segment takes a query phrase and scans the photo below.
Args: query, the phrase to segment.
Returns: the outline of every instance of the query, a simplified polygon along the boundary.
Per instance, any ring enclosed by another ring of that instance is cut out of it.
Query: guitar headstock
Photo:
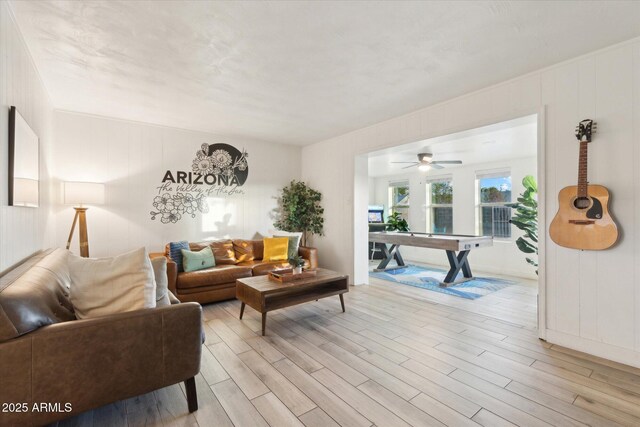
[[[597,123],[590,119],[585,119],[580,122],[576,127],[575,131],[575,135],[578,140],[582,142],[582,141],[591,142],[592,134],[596,132],[597,128]]]

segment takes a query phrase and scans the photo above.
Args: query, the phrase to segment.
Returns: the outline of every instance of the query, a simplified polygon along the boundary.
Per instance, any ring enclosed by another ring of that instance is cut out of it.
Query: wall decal
[[[165,172],[152,203],[154,209],[150,213],[152,221],[159,216],[162,224],[175,223],[185,217],[195,218],[197,213],[206,213],[210,210],[207,201],[208,197],[230,196],[238,194],[244,194],[244,190],[240,188],[245,184],[249,171],[247,158],[248,154],[244,149],[241,151],[230,145],[221,143],[213,144],[203,143],[192,162],[190,171],[179,170],[173,171],[169,169]]]

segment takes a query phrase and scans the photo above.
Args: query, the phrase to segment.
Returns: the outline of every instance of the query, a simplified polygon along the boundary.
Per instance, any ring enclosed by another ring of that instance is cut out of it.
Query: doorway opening
[[[355,213],[362,216],[366,198],[367,221],[356,221],[356,256],[367,258],[355,260],[355,272],[367,277],[364,282],[387,287],[414,297],[425,298],[441,304],[462,307],[474,313],[534,329],[538,326],[538,294],[542,293],[537,264],[542,257],[543,249],[538,247],[536,221],[523,220],[533,209],[538,211],[537,220],[544,231],[543,203],[524,202],[529,195],[537,202],[543,200],[540,182],[543,142],[540,136],[542,124],[540,114],[533,114],[515,119],[367,153],[356,160],[356,188],[367,185],[367,195],[356,201]],[[364,168],[367,172],[365,183],[361,173]]]

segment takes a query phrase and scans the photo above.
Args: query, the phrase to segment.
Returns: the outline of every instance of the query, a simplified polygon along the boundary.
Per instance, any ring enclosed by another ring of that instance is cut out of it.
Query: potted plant
[[[519,237],[516,241],[517,246],[524,254],[533,254],[538,255],[538,206],[536,196],[538,191],[536,181],[533,176],[529,175],[523,178],[522,183],[526,190],[518,196],[517,203],[507,205],[516,211],[510,222],[524,232],[524,236]],[[527,262],[536,268],[536,274],[538,274],[538,263],[537,259],[526,257]]]
[[[275,220],[274,225],[277,229],[290,232],[302,232],[301,245],[306,246],[311,235],[324,235],[323,228],[324,220],[323,216],[324,210],[321,205],[322,194],[307,185],[306,183],[293,180],[289,185],[282,190],[282,194],[278,199],[278,207],[275,212]]]
[[[399,212],[394,212],[387,218],[387,231],[396,231],[405,232],[409,231],[409,226],[407,221],[403,218]]]
[[[302,273],[302,270],[305,262],[304,258],[298,255],[288,259],[288,263],[292,266],[293,272],[293,274],[297,274]]]

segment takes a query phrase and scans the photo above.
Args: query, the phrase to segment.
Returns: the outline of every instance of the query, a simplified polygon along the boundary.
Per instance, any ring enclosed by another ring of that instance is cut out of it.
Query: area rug
[[[439,284],[445,277],[447,272],[441,269],[422,267],[413,265],[409,265],[405,268],[381,272],[370,272],[370,276],[380,279],[420,288],[436,292],[473,300],[505,288],[506,287],[517,283],[518,282],[502,279],[483,277],[475,277],[471,280],[449,287],[440,287]],[[462,278],[461,272],[457,278],[458,280]]]

